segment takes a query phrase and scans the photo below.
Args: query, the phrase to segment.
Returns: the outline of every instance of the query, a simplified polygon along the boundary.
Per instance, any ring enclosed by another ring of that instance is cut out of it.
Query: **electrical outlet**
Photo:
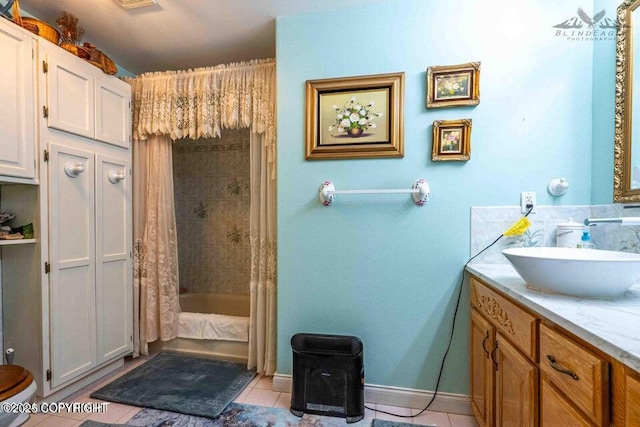
[[[526,214],[531,207],[531,213],[535,213],[536,209],[536,192],[521,192],[521,213]]]

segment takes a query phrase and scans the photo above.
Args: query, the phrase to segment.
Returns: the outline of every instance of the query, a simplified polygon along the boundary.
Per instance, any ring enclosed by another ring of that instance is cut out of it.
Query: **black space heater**
[[[357,337],[346,336],[298,333],[292,337],[291,342],[293,353],[292,391],[290,412],[299,417],[306,413],[340,417],[345,418],[347,423],[359,422],[364,416],[364,385],[363,344]]]

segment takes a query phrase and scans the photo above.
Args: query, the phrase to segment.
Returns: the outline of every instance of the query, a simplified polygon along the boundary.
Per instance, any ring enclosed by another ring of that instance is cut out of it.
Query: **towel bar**
[[[429,200],[430,194],[430,188],[428,182],[421,178],[414,182],[411,189],[378,189],[356,190],[336,190],[334,184],[329,181],[325,181],[320,185],[319,196],[321,203],[325,206],[330,206],[335,199],[335,194],[387,194],[410,193],[417,206],[422,206]]]

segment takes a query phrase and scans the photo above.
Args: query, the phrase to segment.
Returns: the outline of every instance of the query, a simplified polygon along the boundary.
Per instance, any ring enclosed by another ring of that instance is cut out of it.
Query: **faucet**
[[[640,217],[623,217],[619,218],[588,218],[583,221],[586,226],[602,224],[603,225],[612,224],[632,226],[635,225],[640,225]]]

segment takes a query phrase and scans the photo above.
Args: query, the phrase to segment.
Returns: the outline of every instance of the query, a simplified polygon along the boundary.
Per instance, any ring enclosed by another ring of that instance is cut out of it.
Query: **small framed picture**
[[[468,161],[470,158],[471,144],[470,135],[471,137],[472,119],[461,119],[459,120],[437,120],[433,122],[433,138],[432,161]]]
[[[432,66],[427,69],[427,100],[426,104],[427,108],[434,108],[454,106],[469,106],[479,104],[480,61],[450,66]]]

